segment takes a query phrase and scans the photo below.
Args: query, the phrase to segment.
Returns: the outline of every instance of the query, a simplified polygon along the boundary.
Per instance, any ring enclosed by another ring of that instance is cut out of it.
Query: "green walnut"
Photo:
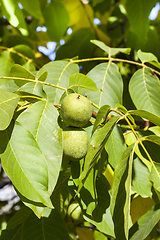
[[[61,117],[66,125],[77,127],[82,127],[86,125],[90,119],[92,115],[92,107],[90,101],[84,96],[80,95],[76,93],[72,93],[68,95],[62,100],[60,112]]]
[[[67,159],[71,161],[78,161],[83,158],[86,154],[88,149],[89,139],[87,133],[81,128],[73,127],[69,126],[65,128],[63,132],[63,152],[65,159]]]
[[[68,215],[70,219],[71,217],[71,219],[74,223],[78,225],[83,223],[84,219],[83,218],[83,214],[80,206],[78,202],[76,201],[75,201],[71,203],[68,208]]]

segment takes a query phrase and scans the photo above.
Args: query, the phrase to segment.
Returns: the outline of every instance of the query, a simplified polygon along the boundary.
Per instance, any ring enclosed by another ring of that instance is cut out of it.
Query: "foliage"
[[[33,0],[31,4],[24,0],[1,0],[1,16],[5,15],[9,24],[10,32],[5,26],[1,26],[1,36],[3,40],[1,45],[0,66],[0,152],[2,166],[12,183],[20,199],[20,208],[13,216],[0,222],[6,222],[6,228],[2,231],[0,239],[24,239],[51,239],[110,240],[159,239],[160,217],[160,112],[159,107],[160,85],[159,78],[160,74],[159,51],[156,44],[152,48],[147,48],[152,37],[147,37],[152,31],[148,16],[155,3],[150,1],[115,1],[92,0],[88,5],[80,1],[56,0],[50,2]],[[87,132],[89,139],[89,147],[86,155],[81,161],[69,162],[64,158],[62,133],[66,126],[60,118],[60,110],[62,99],[67,95],[74,92],[81,94],[86,94],[92,105],[92,117],[90,121],[83,129]],[[49,41],[57,41],[56,61],[50,61],[44,56],[38,54],[37,49],[38,45],[44,45]],[[84,222],[78,225],[69,218],[67,212],[68,208],[74,201],[78,202],[82,210]],[[35,32],[38,25],[47,26],[47,32]],[[158,38],[157,21],[153,22],[155,36],[152,43]],[[93,19],[96,15],[101,20],[101,24],[97,26],[93,24]],[[28,14],[34,17],[31,23],[27,25]],[[119,29],[125,25],[126,31],[118,35]],[[58,43],[62,38],[67,42],[63,46]],[[73,31],[70,36],[66,32],[69,26]],[[18,2],[22,3],[23,9],[18,8]],[[135,24],[135,13],[139,14]],[[105,29],[112,29],[110,34]],[[127,38],[126,45],[122,40]],[[141,11],[145,3],[146,8]],[[119,24],[117,29],[114,24]]]

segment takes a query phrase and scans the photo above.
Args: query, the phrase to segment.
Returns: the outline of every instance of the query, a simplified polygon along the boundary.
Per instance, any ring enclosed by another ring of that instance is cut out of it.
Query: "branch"
[[[136,125],[140,127],[140,129],[148,128],[153,126],[157,126],[155,124],[149,121],[139,120],[135,120]],[[118,123],[118,124],[123,125],[128,125],[128,124],[125,119],[121,119]],[[97,117],[97,113],[94,111],[92,111],[92,117],[95,118]],[[109,121],[111,118],[112,117],[107,117],[107,121]]]

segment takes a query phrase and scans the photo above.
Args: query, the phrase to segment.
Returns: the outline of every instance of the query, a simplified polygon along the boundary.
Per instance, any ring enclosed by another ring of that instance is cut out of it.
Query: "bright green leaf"
[[[81,89],[78,93],[82,94],[86,93],[89,99],[93,102],[100,107],[107,104],[114,108],[117,103],[122,103],[123,85],[123,81],[118,68],[116,64],[112,63],[101,63],[94,67],[87,75],[90,79],[91,79],[96,83],[97,87],[100,91],[93,94],[91,91],[84,89],[86,90]]]
[[[25,196],[29,199],[35,202],[39,202],[52,208],[52,204],[49,197],[48,169],[47,163],[45,158],[33,136],[27,129],[23,127],[20,123],[16,122],[9,142],[5,151],[1,156],[2,165],[6,173],[20,193]]]
[[[114,56],[119,53],[121,52],[126,54],[130,54],[131,49],[129,48],[111,48],[109,47],[104,43],[98,40],[91,40],[91,44],[92,43],[96,45],[106,52],[109,56],[109,57]]]
[[[25,20],[24,19],[23,13],[21,9],[19,7],[17,2],[13,0],[2,0],[2,11],[5,16],[12,26],[17,27],[21,33],[22,35],[27,36],[28,34],[28,32]]]
[[[42,73],[47,72],[48,72],[48,75],[45,81],[45,82],[50,83],[55,85],[60,86],[67,89],[69,85],[69,79],[70,75],[74,74],[79,72],[79,68],[77,64],[71,64],[67,61],[53,61],[55,62],[51,62],[45,65],[39,70],[38,75],[39,77]],[[60,98],[64,91],[60,89],[55,88],[50,86],[44,86],[44,90],[47,94],[47,97],[49,101],[55,103],[59,103]]]
[[[81,73],[74,73],[76,74],[72,74],[69,79],[69,88],[71,88],[78,87],[87,89],[93,91],[98,92],[99,90],[96,85],[95,82],[93,82],[90,78],[85,75]]]
[[[14,113],[16,107],[19,100],[19,96],[16,94],[0,89],[0,121],[0,130],[3,130],[7,128],[10,123]]]
[[[63,152],[62,147],[62,131],[59,126],[58,123],[58,118],[59,114],[56,108],[49,102],[45,101],[41,101],[34,104],[30,107],[18,117],[18,121],[27,129],[31,132],[35,139],[42,153],[45,158],[45,162],[47,166],[46,172],[47,170],[47,174],[48,180],[47,178],[48,184],[48,192],[51,196],[52,191],[53,191],[58,179],[60,169],[62,160],[62,156]]]
[[[150,112],[158,116],[160,116],[160,107],[159,109],[160,103],[160,97],[159,99],[160,93],[160,86],[159,88],[160,82],[158,78],[159,77],[154,76],[149,69],[141,69],[136,72],[135,72],[130,81],[129,86],[129,91],[132,99],[137,109],[145,110]]]

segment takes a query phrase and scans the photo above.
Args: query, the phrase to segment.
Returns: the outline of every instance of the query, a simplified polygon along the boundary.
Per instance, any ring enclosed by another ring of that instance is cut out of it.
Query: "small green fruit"
[[[76,93],[72,93],[68,95],[62,100],[60,112],[61,118],[63,119],[64,123],[70,126],[78,127],[82,127],[86,125],[90,119],[92,115],[92,107],[89,100],[85,97]]]
[[[83,214],[80,206],[78,202],[75,201],[69,205],[68,210],[68,214],[69,218],[71,218],[74,223],[78,225],[78,224],[82,224],[84,220],[83,218]]]
[[[87,133],[81,128],[67,126],[63,132],[63,149],[64,157],[69,160],[72,161],[77,161],[83,158],[86,154],[88,149],[89,139]]]

